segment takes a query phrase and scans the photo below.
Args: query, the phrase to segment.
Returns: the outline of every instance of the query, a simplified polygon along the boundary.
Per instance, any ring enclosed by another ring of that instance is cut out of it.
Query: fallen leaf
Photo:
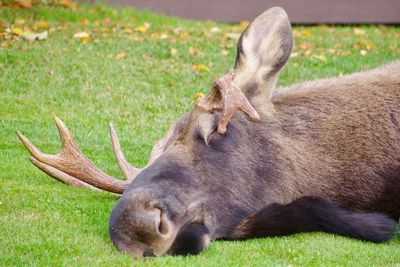
[[[6,32],[11,33],[17,35],[21,35],[24,31],[23,32],[22,28],[18,27],[14,27],[6,29]]]
[[[314,54],[312,57],[325,63],[327,62],[327,58],[323,55],[320,55]]]
[[[368,54],[367,50],[360,50],[360,55],[362,56],[366,56]]]
[[[228,56],[229,52],[228,50],[221,50],[221,55],[225,57]]]
[[[46,31],[42,31],[44,32],[36,33],[23,33],[22,32],[21,37],[31,42],[35,41],[36,40],[44,40],[48,38],[48,32]]]
[[[353,31],[355,35],[365,35],[366,34],[365,30],[357,28],[353,28],[355,29]]]
[[[239,39],[241,34],[239,33],[228,33],[224,36],[228,39],[237,40]]]
[[[178,50],[174,48],[171,48],[170,53],[172,57],[174,57],[178,54]]]
[[[3,41],[5,42],[2,42],[0,46],[6,48],[4,47],[9,47],[13,44],[8,41]]]
[[[79,33],[75,33],[73,36],[73,38],[81,39],[82,38],[89,38],[91,37],[90,33],[84,32],[77,32]]]
[[[17,18],[16,20],[15,18],[15,24],[21,25],[25,24],[26,21],[25,20],[21,18]]]
[[[133,33],[133,30],[130,28],[125,28],[123,31],[126,33],[131,34],[129,33]]]
[[[169,36],[165,33],[163,33],[161,34],[159,39],[162,40],[169,38],[167,37]]]
[[[175,28],[172,30],[175,35],[178,35],[182,30],[182,28],[180,27],[176,27],[178,28]]]
[[[217,27],[212,27],[214,28],[211,28],[210,32],[213,33],[220,33],[221,31],[221,29]]]
[[[59,4],[65,8],[71,8],[73,5],[73,1],[71,0],[59,0]]]
[[[200,100],[204,95],[204,93],[200,92],[199,92],[195,94],[194,99],[196,102]]]
[[[20,7],[29,8],[33,7],[32,6],[32,0],[14,0],[14,4],[15,4]]]
[[[241,32],[245,30],[248,26],[250,23],[250,21],[244,20],[246,21],[241,21],[239,24],[239,28]]]
[[[143,33],[147,32],[148,29],[143,25],[141,25],[136,27],[135,26],[134,31]]]
[[[299,56],[299,53],[297,52],[293,52],[292,54],[291,52],[290,58],[294,58]]]
[[[48,22],[46,21],[45,21],[41,20],[43,21],[38,21],[33,25],[33,29],[37,31],[40,30],[46,30],[50,28],[50,26]]]
[[[120,53],[116,55],[116,58],[119,59],[123,59],[127,58],[127,54],[125,53]]]
[[[334,54],[335,53],[335,49],[331,48],[329,48],[328,51],[329,53]]]
[[[189,47],[188,52],[189,50],[189,52],[192,56],[196,54],[196,51],[194,47],[193,46]]]
[[[79,23],[80,25],[85,26],[89,24],[89,20],[85,18],[81,19],[80,19]]]
[[[151,24],[147,22],[146,22],[142,25],[147,29],[149,29],[151,26]]]
[[[79,33],[75,33],[73,36],[74,39],[79,39],[82,43],[86,43],[90,42],[92,37],[90,33],[84,32],[77,32]]]
[[[303,30],[302,33],[303,36],[310,36],[311,34],[312,33],[308,30]]]
[[[350,51],[346,50],[341,52],[341,56],[348,56],[352,53]]]
[[[194,69],[199,72],[208,72],[209,70],[210,69],[206,66],[201,64],[193,64]]]

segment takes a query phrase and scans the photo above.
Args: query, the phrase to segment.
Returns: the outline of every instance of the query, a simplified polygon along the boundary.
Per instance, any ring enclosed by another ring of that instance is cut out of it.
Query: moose
[[[43,154],[22,133],[17,134],[31,155],[31,162],[50,176],[69,185],[99,189],[122,195],[112,212],[109,221],[109,233],[112,241],[118,249],[136,258],[151,256],[197,254],[206,248],[212,240],[235,240],[288,235],[302,232],[321,231],[377,243],[388,241],[393,237],[400,214],[400,60],[375,69],[340,77],[306,82],[283,88],[276,87],[279,74],[289,58],[293,45],[292,29],[286,13],[282,8],[274,7],[261,14],[244,30],[238,42],[236,60],[233,70],[215,80],[209,93],[197,102],[192,110],[174,122],[163,139],[155,143],[147,166],[141,170],[130,165],[124,156],[114,127],[110,124],[111,138],[116,159],[126,179],[115,179],[99,169],[81,153],[64,123],[56,117],[62,144],[61,152],[56,155]]]

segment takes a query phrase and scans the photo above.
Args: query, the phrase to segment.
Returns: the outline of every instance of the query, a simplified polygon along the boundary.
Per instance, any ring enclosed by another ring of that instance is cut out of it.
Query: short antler
[[[199,101],[196,105],[210,112],[214,110],[221,111],[221,113],[218,125],[218,132],[223,135],[226,131],[226,128],[229,121],[233,115],[237,110],[241,110],[247,114],[252,120],[256,121],[260,121],[260,116],[250,103],[239,87],[235,84],[233,80],[235,76],[235,70],[230,70],[227,74],[220,77],[214,80],[213,86],[209,93],[201,99]]]

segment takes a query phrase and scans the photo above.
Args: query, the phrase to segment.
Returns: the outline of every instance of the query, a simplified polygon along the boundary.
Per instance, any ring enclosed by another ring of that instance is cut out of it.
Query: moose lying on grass
[[[155,144],[148,166],[143,169],[136,169],[127,162],[123,155],[114,128],[110,125],[113,148],[119,165],[126,177],[125,181],[114,179],[97,168],[79,151],[65,125],[56,117],[56,122],[62,141],[61,154],[49,155],[41,152],[22,134],[18,133],[21,140],[30,152],[32,163],[51,176],[68,184],[101,189],[123,195],[110,215],[109,230],[112,241],[118,248],[134,257],[187,254],[195,254],[205,249],[213,239],[244,239],[285,235],[310,231],[322,231],[374,242],[389,241],[395,232],[395,221],[400,215],[400,62],[395,62],[377,69],[338,78],[319,80],[276,89],[278,75],[288,59],[293,45],[292,30],[285,11],[280,8],[271,8],[255,19],[242,35],[238,43],[235,69],[215,80],[212,90],[188,113],[174,123],[164,138]]]

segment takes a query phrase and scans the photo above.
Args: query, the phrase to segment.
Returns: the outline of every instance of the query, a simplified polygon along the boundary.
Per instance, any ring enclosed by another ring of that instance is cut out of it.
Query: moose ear
[[[280,71],[287,61],[291,53],[293,45],[292,29],[286,13],[281,7],[274,7],[267,10],[255,19],[242,34],[237,45],[237,53],[235,66],[236,74],[234,81],[242,90],[255,107],[257,108],[257,103],[261,98],[264,103],[275,85]]]

